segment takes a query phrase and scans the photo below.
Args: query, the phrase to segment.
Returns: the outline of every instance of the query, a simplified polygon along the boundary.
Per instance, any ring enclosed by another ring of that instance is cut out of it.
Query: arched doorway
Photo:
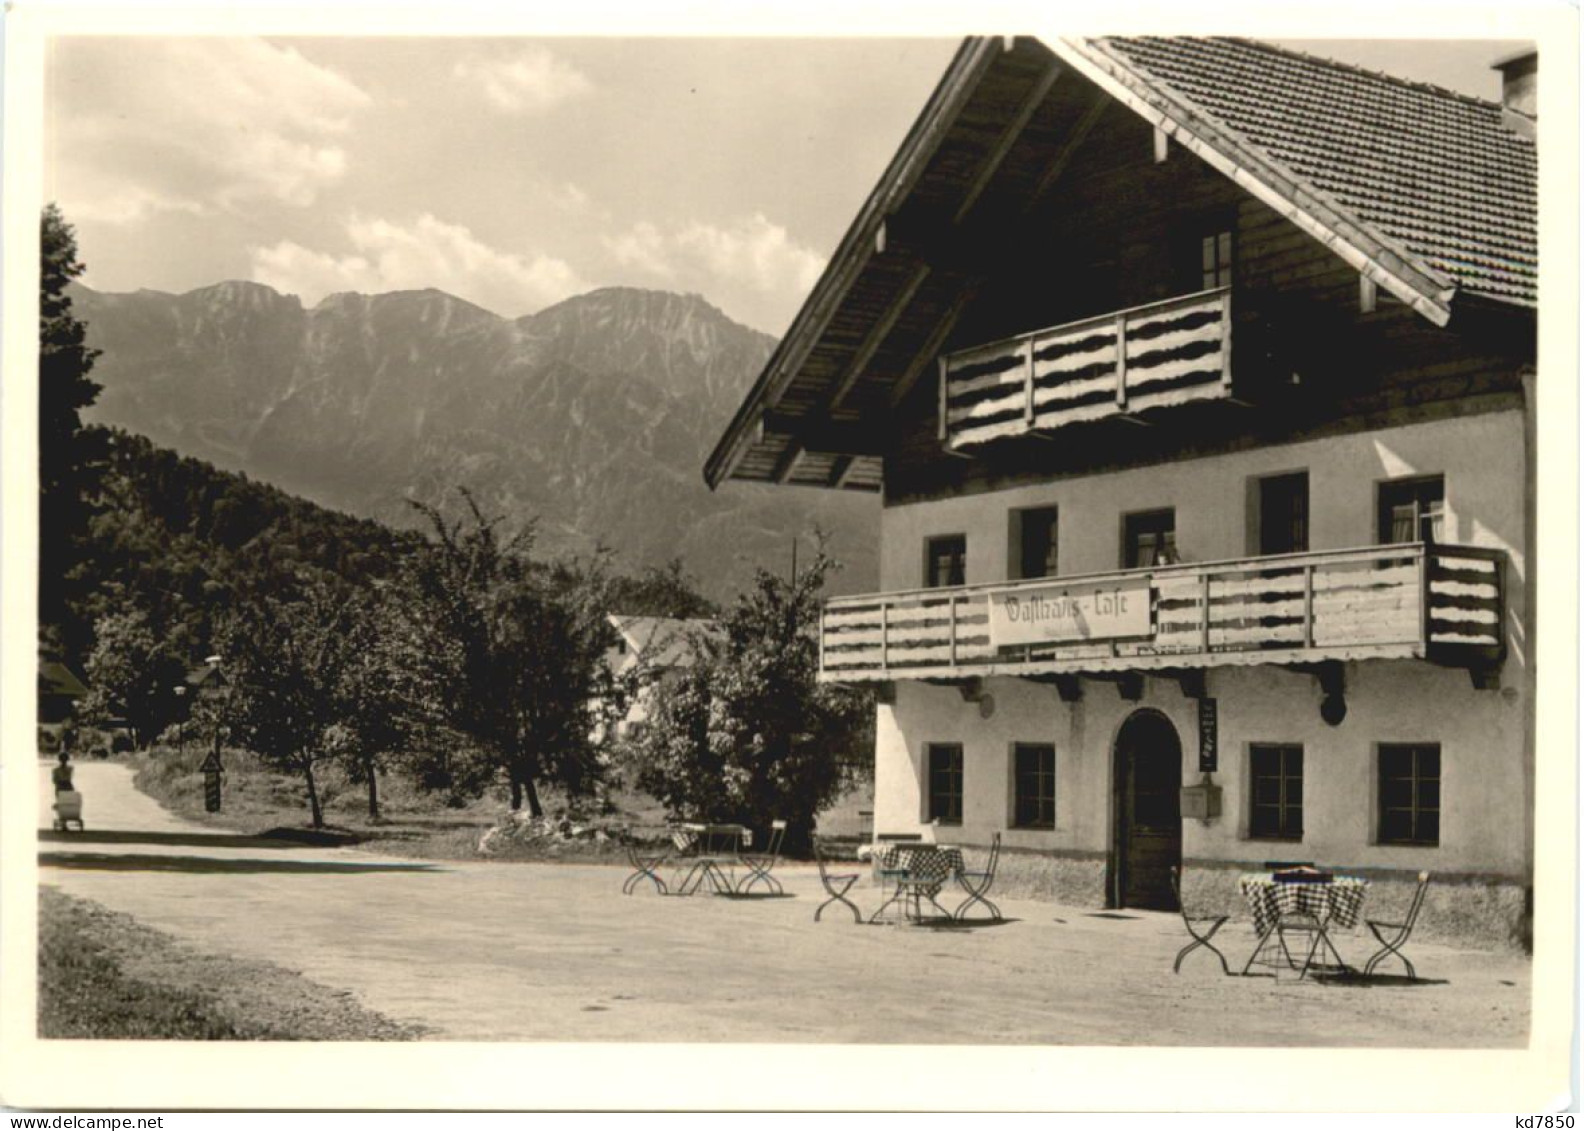
[[[1114,841],[1109,889],[1113,906],[1176,910],[1169,870],[1181,865],[1181,836],[1180,802],[1182,748],[1174,727],[1164,715],[1152,709],[1139,709],[1127,718],[1118,732],[1114,753]]]

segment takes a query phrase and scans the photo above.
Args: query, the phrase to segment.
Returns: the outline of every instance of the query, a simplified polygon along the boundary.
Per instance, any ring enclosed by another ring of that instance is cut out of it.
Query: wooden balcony
[[[1007,437],[1047,432],[1081,422],[1133,415],[1157,408],[1197,401],[1230,399],[1232,387],[1231,289],[1220,288],[1101,316],[949,354],[939,359],[939,439],[955,450]]]
[[[1420,659],[1487,673],[1503,656],[1503,556],[1500,551],[1442,545],[1404,544],[1354,550],[1180,565],[1067,578],[1053,578],[833,599],[823,609],[820,644],[821,679],[828,682],[967,679],[972,677],[1080,674],[1372,659]]]

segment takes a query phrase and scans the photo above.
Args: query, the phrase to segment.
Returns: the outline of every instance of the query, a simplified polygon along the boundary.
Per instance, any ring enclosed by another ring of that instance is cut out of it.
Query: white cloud
[[[257,39],[88,39],[62,42],[51,61],[51,126],[57,130],[55,192],[69,214],[127,223],[163,211],[203,212],[241,208],[260,199],[305,207],[344,175],[349,163],[343,140],[356,116],[372,104],[368,94],[340,74],[310,62],[296,51]]]
[[[202,216],[209,208],[200,201],[161,192],[143,185],[127,185],[121,192],[110,194],[63,195],[69,217],[73,221],[97,222],[114,225],[130,224],[159,213],[183,213]]]
[[[681,250],[696,257],[711,271],[724,277],[745,282],[761,291],[788,289],[803,292],[813,287],[824,267],[824,259],[815,252],[792,241],[785,228],[771,222],[760,213],[724,229],[695,221],[676,235],[675,242]]]
[[[474,86],[497,109],[511,113],[535,113],[547,110],[569,99],[588,93],[593,87],[589,79],[572,65],[558,58],[542,47],[532,47],[508,58],[463,60],[452,69],[455,77]]]
[[[564,182],[560,184],[545,184],[543,190],[548,201],[557,208],[569,214],[582,215],[595,211],[594,203],[588,193],[572,182]]]
[[[299,296],[309,305],[336,291],[380,292],[435,287],[510,318],[526,314],[590,288],[566,262],[546,255],[526,256],[493,248],[478,240],[469,229],[423,214],[407,227],[379,218],[353,216],[345,226],[353,253],[339,256],[307,248],[291,241],[251,248],[253,280]]]
[[[647,222],[638,222],[630,231],[614,237],[605,237],[604,242],[619,264],[662,279],[672,279],[677,272],[667,260],[668,241],[656,226]]]
[[[717,293],[723,284],[743,286],[764,293],[791,292],[802,294],[811,289],[825,267],[824,257],[794,241],[785,228],[758,213],[724,226],[694,221],[665,233],[649,222],[638,222],[626,233],[605,239],[606,247],[620,265],[663,279],[687,278],[690,282],[702,282],[705,293]]]

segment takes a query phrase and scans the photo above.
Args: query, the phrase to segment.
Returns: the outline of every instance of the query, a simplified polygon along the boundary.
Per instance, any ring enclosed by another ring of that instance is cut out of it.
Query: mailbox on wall
[[[1195,819],[1208,822],[1219,817],[1222,811],[1222,788],[1212,783],[1207,774],[1200,784],[1183,787],[1180,792],[1180,811],[1183,819]]]

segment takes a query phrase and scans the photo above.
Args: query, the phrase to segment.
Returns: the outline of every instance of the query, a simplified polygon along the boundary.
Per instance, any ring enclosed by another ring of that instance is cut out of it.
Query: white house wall
[[[1206,690],[1218,707],[1218,766],[1213,782],[1222,788],[1223,815],[1209,822],[1184,818],[1182,852],[1194,900],[1217,900],[1237,914],[1235,888],[1206,877],[1270,859],[1311,859],[1324,866],[1375,872],[1382,897],[1423,869],[1462,883],[1463,896],[1434,896],[1430,913],[1451,934],[1521,938],[1532,863],[1533,754],[1525,720],[1533,692],[1524,631],[1525,466],[1522,412],[1512,411],[1456,418],[887,508],[883,515],[882,581],[886,591],[919,588],[925,538],[945,534],[967,535],[967,583],[991,582],[1009,577],[1008,515],[1015,507],[1058,506],[1059,571],[1063,576],[1118,569],[1124,513],[1175,506],[1179,554],[1187,562],[1254,556],[1250,482],[1264,475],[1308,471],[1311,551],[1368,546],[1377,540],[1376,488],[1382,480],[1435,473],[1445,476],[1445,541],[1506,551],[1507,655],[1497,686],[1476,689],[1467,672],[1413,659],[1344,664],[1346,717],[1337,727],[1320,719],[1321,690],[1314,676],[1274,666],[1210,668]],[[1146,677],[1141,701],[1126,702],[1112,683],[1085,679],[1081,701],[1064,703],[1053,686],[1012,678],[988,679],[989,712],[950,686],[898,680],[893,703],[878,706],[875,828],[882,833],[925,829],[925,748],[930,742],[963,744],[963,824],[935,831],[939,841],[982,846],[1001,831],[1014,868],[1036,889],[1092,907],[1105,903],[1105,862],[1113,844],[1113,746],[1119,728],[1133,710],[1152,707],[1169,717],[1183,746],[1182,784],[1199,783],[1197,706],[1173,679]],[[1441,744],[1441,843],[1433,847],[1376,845],[1376,746],[1403,741]],[[1263,743],[1301,744],[1304,752],[1304,837],[1299,842],[1249,838],[1249,747]],[[1052,743],[1056,752],[1056,827],[1052,830],[1011,829],[1011,749],[1014,742]]]
[[[881,590],[892,591],[920,588],[925,537],[958,533],[967,535],[966,582],[972,584],[1008,579],[1008,512],[1021,507],[1058,506],[1058,573],[1067,576],[1119,569],[1123,514],[1174,506],[1178,552],[1183,561],[1210,561],[1251,556],[1250,481],[1258,477],[1308,470],[1310,496],[1310,551],[1364,547],[1376,543],[1375,485],[1383,480],[1440,473],[1446,477],[1446,542],[1506,550],[1517,579],[1523,576],[1524,437],[1522,412],[1509,411],[1399,427],[1060,480],[1032,486],[885,507],[881,520]],[[1508,588],[1509,607],[1521,600],[1521,584]]]
[[[1334,867],[1447,872],[1519,881],[1529,866],[1523,807],[1523,699],[1516,689],[1475,691],[1464,673],[1414,662],[1383,661],[1347,665],[1347,718],[1336,728],[1320,719],[1321,692],[1311,677],[1279,668],[1221,669],[1210,672],[1207,691],[1218,703],[1218,770],[1213,779],[1223,789],[1223,814],[1211,822],[1183,820],[1183,857],[1189,861],[1254,862],[1298,857]],[[1183,785],[1199,782],[1196,704],[1170,679],[1147,679],[1142,700],[1128,703],[1108,683],[1086,682],[1082,701],[1064,704],[1052,687],[1015,679],[993,679],[985,684],[995,706],[989,719],[951,687],[899,683],[895,703],[878,708],[875,828],[882,832],[921,831],[925,822],[923,759],[927,743],[963,744],[963,822],[934,833],[942,841],[981,845],[1000,830],[1008,847],[1103,855],[1111,844],[1112,752],[1116,733],[1132,710],[1153,707],[1171,720],[1183,745]],[[1375,844],[1375,748],[1377,743],[1438,742],[1442,751],[1441,839],[1436,847],[1383,846]],[[1249,747],[1266,743],[1301,744],[1304,751],[1304,838],[1299,842],[1248,837]],[[1052,743],[1056,751],[1056,829],[1011,829],[1011,747],[1014,742]]]

